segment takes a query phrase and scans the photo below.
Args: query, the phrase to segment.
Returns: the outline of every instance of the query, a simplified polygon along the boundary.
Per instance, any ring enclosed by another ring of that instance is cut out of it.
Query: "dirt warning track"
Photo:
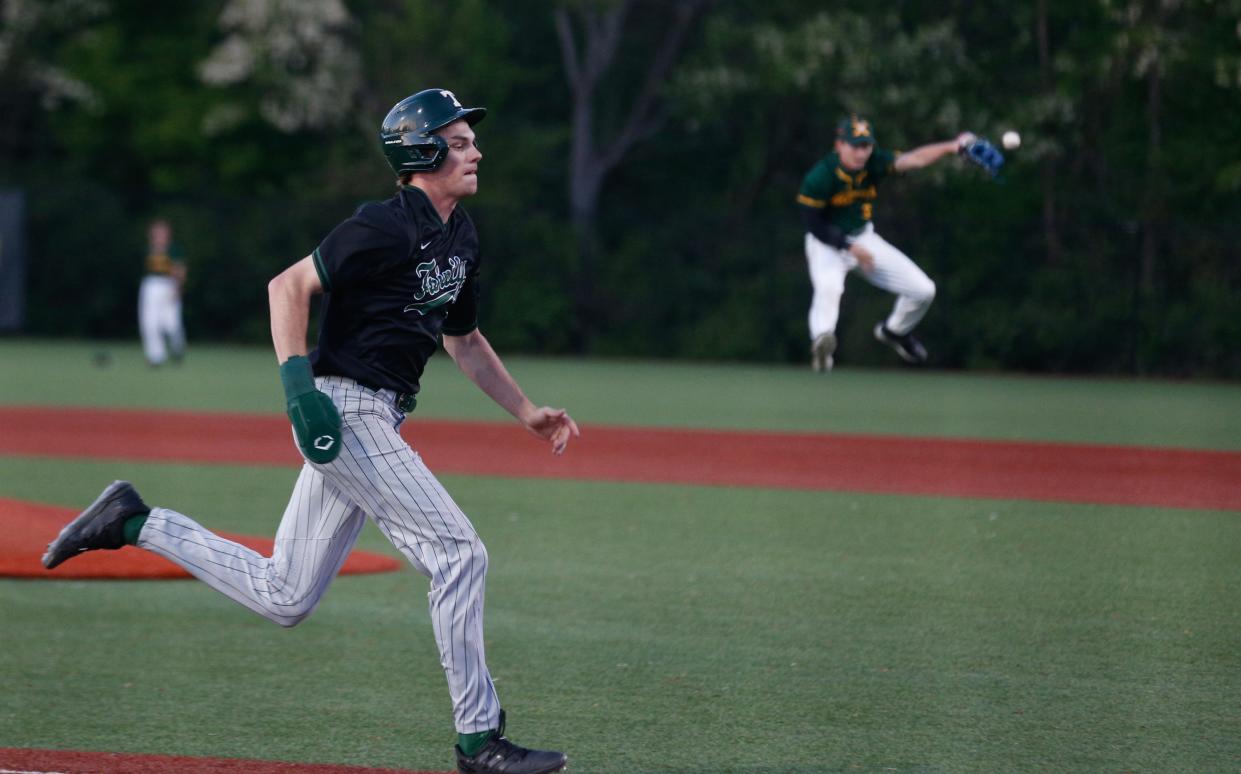
[[[411,418],[402,428],[403,434],[437,473],[780,488],[1228,510],[1241,510],[1241,453],[1229,451],[836,434],[815,434],[588,426],[563,457],[552,457],[546,446],[511,423],[463,422]],[[0,454],[216,464],[301,465],[286,418],[276,415],[3,406],[0,410]]]

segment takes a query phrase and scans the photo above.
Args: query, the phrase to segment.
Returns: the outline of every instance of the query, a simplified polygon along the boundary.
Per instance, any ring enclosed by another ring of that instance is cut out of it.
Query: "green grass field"
[[[1105,443],[1241,450],[1241,385],[1228,383],[1006,376],[917,371],[910,369],[873,370],[841,368],[827,377],[793,366],[692,364],[512,357],[504,360],[529,394],[537,401],[566,406],[581,423],[863,433]],[[0,340],[0,402],[283,413],[283,400],[271,348],[194,347],[184,368],[149,371],[136,345]],[[429,362],[417,413],[418,417],[507,420],[507,415],[471,386],[442,352]],[[99,368],[92,365],[97,353],[109,353],[109,367]]]
[[[576,772],[776,772],[1225,771],[1241,769],[1241,513],[745,489],[444,476],[492,550],[488,592],[488,656],[516,741],[565,748]],[[442,770],[452,766],[450,709],[426,612],[426,580],[409,570],[394,574],[340,578],[311,619],[290,631],[278,628],[193,582],[0,582],[0,745],[259,758]],[[1067,379],[843,369],[826,379],[796,368],[514,358],[509,365],[535,399],[570,408],[588,434],[591,423],[888,433],[1136,444],[1235,450],[1241,448],[1241,386],[1226,384]],[[135,345],[110,345],[110,367],[92,366],[93,345],[0,340],[0,403],[281,411],[274,359],[267,351],[195,348],[181,370],[147,372]],[[149,502],[178,508],[217,529],[271,535],[297,471],[285,469],[0,457],[0,495],[80,508],[114,477],[132,479]],[[418,411],[434,417],[502,418],[440,355],[433,363]],[[367,526],[358,547],[396,555],[376,529]]]

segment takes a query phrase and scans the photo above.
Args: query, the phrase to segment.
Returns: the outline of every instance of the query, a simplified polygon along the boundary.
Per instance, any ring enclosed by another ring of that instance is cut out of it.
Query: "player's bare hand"
[[[864,247],[856,242],[849,246],[849,252],[856,258],[859,268],[864,272],[870,274],[874,269],[874,259],[872,254]]]
[[[553,453],[557,455],[563,454],[571,438],[580,436],[580,431],[574,420],[567,413],[564,409],[554,409],[544,406],[534,410],[524,421],[528,429],[537,436],[551,443]]]

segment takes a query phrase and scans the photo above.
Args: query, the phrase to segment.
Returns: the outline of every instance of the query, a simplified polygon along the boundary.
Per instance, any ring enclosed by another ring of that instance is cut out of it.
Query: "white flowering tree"
[[[224,131],[247,119],[255,109],[265,122],[288,134],[303,129],[323,129],[341,124],[351,114],[362,80],[361,59],[350,38],[354,20],[341,0],[229,0],[218,18],[223,37],[199,68],[200,78],[210,86],[235,90],[239,97],[216,106],[206,115],[204,129],[209,135]]]

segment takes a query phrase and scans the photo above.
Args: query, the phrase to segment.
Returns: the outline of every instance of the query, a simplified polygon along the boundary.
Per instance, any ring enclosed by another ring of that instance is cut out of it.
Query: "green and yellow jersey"
[[[159,252],[149,252],[146,258],[145,267],[147,274],[168,275],[173,274],[174,266],[183,263],[183,254],[177,246],[173,245],[167,251]]]
[[[806,174],[796,201],[802,206],[822,211],[826,221],[849,237],[862,230],[872,219],[878,184],[894,172],[896,153],[876,147],[863,169],[854,172],[844,168],[835,152],[824,157]]]

